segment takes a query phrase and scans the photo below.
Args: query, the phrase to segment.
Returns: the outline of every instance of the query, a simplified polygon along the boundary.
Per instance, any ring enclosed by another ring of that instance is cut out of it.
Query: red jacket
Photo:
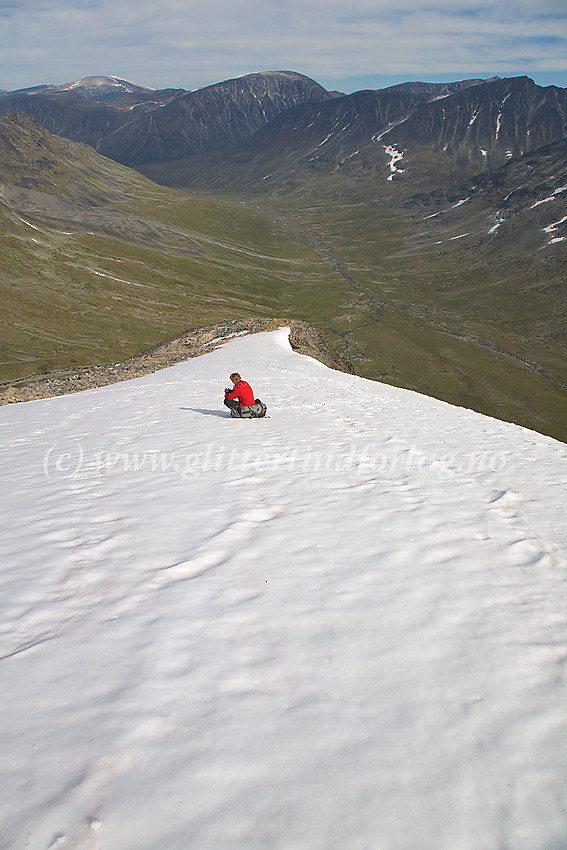
[[[251,406],[255,404],[255,400],[253,391],[249,384],[246,381],[242,380],[237,383],[231,392],[225,392],[225,400],[233,400],[238,399],[241,406]]]

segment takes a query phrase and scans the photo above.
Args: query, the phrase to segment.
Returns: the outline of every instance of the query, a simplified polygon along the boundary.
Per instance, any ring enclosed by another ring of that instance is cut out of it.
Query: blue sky
[[[149,87],[178,87],[192,89],[251,72],[276,69],[300,71],[329,88],[348,92],[363,88],[377,88],[408,80],[445,81],[477,77],[530,75],[538,84],[567,86],[567,5],[564,0],[515,0],[514,4],[438,0],[429,5],[413,0],[401,0],[397,3],[375,0],[271,0],[109,0],[0,0],[0,89],[10,90],[43,83],[65,83],[92,75],[114,75]]]

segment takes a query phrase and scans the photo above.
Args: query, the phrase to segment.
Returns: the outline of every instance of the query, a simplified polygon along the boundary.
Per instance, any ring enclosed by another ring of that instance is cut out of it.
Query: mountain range
[[[94,77],[61,86],[41,86],[0,95],[0,114],[27,112],[43,129],[70,141],[81,142],[119,164],[138,170],[155,182],[184,192],[191,204],[232,205],[233,232],[241,234],[240,250],[250,250],[250,219],[281,246],[288,238],[296,253],[299,241],[303,272],[291,277],[277,273],[258,300],[253,269],[240,275],[234,302],[252,304],[259,314],[275,316],[273,295],[286,314],[315,322],[329,333],[360,374],[405,386],[530,426],[565,439],[567,360],[564,345],[567,307],[565,242],[567,238],[567,90],[538,86],[528,78],[465,80],[457,83],[407,83],[377,91],[329,92],[309,78],[291,71],[252,74],[191,92],[184,89],[152,90],[117,78]],[[140,176],[132,178],[138,200],[133,206],[129,198],[127,172],[111,178],[109,163],[102,168],[89,158],[89,168],[106,172],[95,193],[73,178],[75,202],[87,201],[84,216],[59,206],[55,219],[44,214],[41,225],[63,229],[69,218],[92,226],[93,204],[100,219],[115,220],[140,203]],[[34,170],[23,166],[30,149],[21,135],[18,143],[4,141],[3,193],[14,214],[23,192],[53,193],[57,154],[44,169],[36,157]],[[119,239],[133,239],[132,221],[112,231]],[[164,207],[142,204],[154,224]],[[218,296],[213,264],[207,269],[213,300]],[[25,199],[25,216],[46,203]],[[327,268],[324,282],[317,271],[313,282],[313,261]],[[208,320],[224,319],[220,300]],[[161,224],[148,242],[159,250]],[[66,148],[66,169],[79,149]],[[212,218],[197,222],[202,238]],[[238,228],[238,216],[247,216],[247,225]],[[188,228],[182,239],[191,241],[195,234]],[[275,241],[264,251],[274,257]],[[68,179],[60,177],[57,193]]]
[[[113,78],[93,77],[62,86],[46,86],[4,94],[0,100],[0,113],[23,111],[33,116],[49,131],[91,145],[100,153],[130,166],[181,158],[242,141],[279,113],[297,104],[310,101],[318,102],[333,97],[322,86],[302,75],[291,72],[256,73],[240,79],[230,80],[193,92],[180,89],[150,90]]]
[[[527,77],[443,84],[408,83],[378,91],[358,92],[348,96],[328,92],[313,80],[291,71],[251,74],[191,92],[180,89],[151,90],[116,78],[94,77],[60,86],[42,86],[1,95],[0,114],[22,110],[34,116],[48,131],[91,145],[100,153],[132,167],[184,159],[209,151],[244,145],[250,155],[272,151],[276,142],[288,151],[291,140],[298,145],[297,155],[320,167],[345,168],[358,173],[379,168],[391,161],[391,150],[404,150],[403,163],[393,173],[407,173],[407,178],[421,175],[420,163],[424,149],[434,153],[457,174],[494,169],[514,157],[567,137],[567,90],[554,87],[541,88]],[[266,126],[262,136],[253,135]]]

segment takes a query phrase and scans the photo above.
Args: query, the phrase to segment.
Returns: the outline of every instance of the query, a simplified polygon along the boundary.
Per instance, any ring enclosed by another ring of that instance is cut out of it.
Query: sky
[[[567,681],[567,527],[567,445],[529,430],[412,392],[336,371],[292,350],[284,329],[232,339],[209,353],[141,378],[66,396],[0,407],[0,715],[0,844],[4,850],[173,850],[358,850],[378,847],[382,850],[539,850],[566,847]],[[269,419],[233,420],[222,405],[222,390],[236,367],[268,405]]]
[[[42,84],[62,84],[94,75],[112,75],[154,88],[178,87],[190,90],[256,71],[293,70],[313,78],[326,87],[349,93],[364,88],[378,88],[409,80],[448,81],[462,79],[528,75],[539,84],[567,86],[567,7],[564,0],[517,0],[513,3],[476,2],[472,0],[442,0],[429,4],[416,0],[349,0],[226,0],[120,0],[0,0],[0,91]]]

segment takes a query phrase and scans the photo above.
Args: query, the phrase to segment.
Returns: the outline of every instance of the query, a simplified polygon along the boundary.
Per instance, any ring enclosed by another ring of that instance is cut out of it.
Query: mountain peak
[[[126,94],[153,91],[150,88],[141,86],[115,76],[88,76],[83,79],[58,86],[48,87],[52,90],[58,92],[73,91],[77,92],[87,99],[102,101],[100,100],[108,101],[117,99]]]
[[[115,76],[88,76],[77,81],[68,83],[57,87],[59,91],[81,88],[93,90],[104,90],[120,88],[128,92],[141,91],[151,91],[152,89],[138,85]]]
[[[88,76],[79,80],[59,85],[51,84],[46,84],[24,89],[17,90],[12,94],[34,95],[38,94],[45,95],[69,92],[75,92],[89,100],[109,102],[120,98],[126,94],[151,92],[153,89],[141,86],[115,76]]]

